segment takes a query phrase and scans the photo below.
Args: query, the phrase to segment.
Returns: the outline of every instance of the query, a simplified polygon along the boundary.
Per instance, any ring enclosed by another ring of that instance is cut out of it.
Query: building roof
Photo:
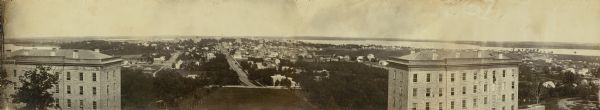
[[[503,59],[511,59],[503,55],[503,58],[500,58],[500,57],[499,53],[497,53],[489,51],[484,51],[464,50],[428,50],[426,51],[422,51],[407,55],[399,57],[394,57],[398,59],[408,60],[442,60],[452,58],[486,58]],[[434,58],[434,55],[438,55]]]
[[[56,52],[55,53],[55,56],[63,56],[66,58],[71,59],[75,59],[73,56],[73,52],[76,51],[76,49],[57,49],[55,50],[20,50],[10,53],[10,56],[53,56],[51,55],[52,51]],[[78,50],[77,49],[78,59],[101,59],[112,58],[112,56],[89,50]]]

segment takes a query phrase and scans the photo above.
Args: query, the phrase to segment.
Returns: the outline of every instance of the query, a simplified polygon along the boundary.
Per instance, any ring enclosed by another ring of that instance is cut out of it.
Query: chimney
[[[482,52],[481,51],[477,51],[477,58],[482,58]]]
[[[52,51],[50,52],[50,56],[56,56],[56,48],[52,48]]]
[[[411,50],[410,53],[411,54],[415,54],[415,50]]]
[[[432,54],[432,60],[437,60],[438,54],[434,51]]]
[[[24,53],[22,53],[26,56],[30,55],[29,54],[29,50],[24,50]]]
[[[100,53],[100,49],[94,49],[95,52]]]
[[[13,51],[9,50],[6,50],[5,54],[4,52],[5,57],[11,57],[11,52]]]
[[[458,53],[455,53],[455,57],[458,58],[460,58],[461,53],[460,52],[456,52]]]
[[[73,50],[73,54],[72,55],[74,56],[71,56],[75,59],[78,59],[79,58],[78,51],[79,50]]]
[[[498,57],[500,58],[498,59],[504,59],[504,57],[503,53],[500,53]]]

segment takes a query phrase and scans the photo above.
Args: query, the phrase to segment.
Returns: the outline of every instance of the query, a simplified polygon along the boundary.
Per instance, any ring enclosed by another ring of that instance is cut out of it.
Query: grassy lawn
[[[289,90],[279,89],[273,89],[251,88],[222,88],[215,90],[208,96],[204,98],[201,102],[197,102],[193,109],[212,110],[312,110],[316,109],[314,106],[307,102],[301,97],[299,97]]]

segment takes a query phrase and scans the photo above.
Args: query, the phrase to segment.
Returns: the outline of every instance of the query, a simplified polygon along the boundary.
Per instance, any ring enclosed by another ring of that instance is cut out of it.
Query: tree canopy
[[[50,67],[39,65],[37,65],[35,69],[31,70],[27,70],[23,76],[19,77],[19,81],[21,86],[18,89],[16,94],[12,95],[13,99],[13,102],[18,102],[26,104],[22,109],[25,109],[29,110],[33,109],[40,110],[44,110],[52,106],[55,100],[52,96],[52,93],[48,90],[54,87],[54,85],[58,84],[58,75],[49,73]]]
[[[371,67],[360,63],[352,62],[320,62],[314,63],[304,62],[300,62],[299,65],[307,70],[295,78],[301,85],[304,91],[308,94],[308,98],[310,102],[322,108],[333,109],[373,109],[377,110],[382,109],[386,109],[387,105],[387,70],[381,68]],[[318,81],[313,78],[319,73],[313,72],[316,70],[321,70],[323,69],[331,71],[331,76],[327,79],[325,79]]]

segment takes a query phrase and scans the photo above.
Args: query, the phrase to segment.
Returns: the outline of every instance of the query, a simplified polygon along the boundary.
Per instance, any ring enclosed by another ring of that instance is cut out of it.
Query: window
[[[81,81],[83,81],[83,76],[84,78],[83,73],[84,72],[80,72],[79,75],[80,82]]]
[[[484,84],[484,92],[488,91],[487,90],[487,84]]]
[[[429,104],[430,105],[429,101],[428,103],[427,101],[425,104],[425,110],[431,110],[428,108],[430,108]]]
[[[413,103],[413,105],[412,110],[417,110],[417,103]]]
[[[462,73],[462,80],[465,81],[466,79],[466,73]]]
[[[502,110],[505,110],[505,106],[502,106]]]
[[[514,105],[511,105],[511,110],[514,110],[515,106],[514,108]]]
[[[83,109],[84,107],[84,105],[83,100],[79,100],[79,107]]]
[[[439,82],[442,82],[443,80],[443,74],[441,72],[439,75]]]
[[[441,88],[439,88],[439,96],[443,96],[443,89]]]
[[[417,82],[417,78],[418,80],[417,75],[417,74],[413,74],[413,82]]]
[[[505,99],[505,95],[502,95],[502,100],[504,103]]]
[[[511,88],[514,89],[515,87],[515,82],[513,80]]]
[[[97,78],[96,73],[92,73],[92,81],[96,81]]]
[[[70,108],[71,106],[71,99],[67,99],[67,107]]]
[[[79,90],[80,90],[79,94],[82,95],[83,95],[83,86],[79,86]]]
[[[511,71],[512,75],[512,77],[515,77],[515,72],[516,74],[515,69],[512,69],[512,73]]]
[[[96,95],[97,91],[96,93],[96,87],[92,87],[93,93],[93,95]]]
[[[443,110],[443,103],[441,101],[439,104],[439,110]]]
[[[13,76],[16,77],[17,77],[17,70],[13,70]]]
[[[66,76],[67,74],[66,79],[66,80],[70,80],[71,79],[71,75],[70,72],[67,72]]]
[[[427,73],[426,76],[426,82],[430,82],[430,77],[431,77],[430,73]]]
[[[484,104],[488,104],[486,103],[488,102],[487,97],[484,97]]]
[[[451,88],[451,93],[450,91],[451,96],[454,96],[454,88]]]
[[[431,92],[431,89],[430,88],[426,88],[426,97],[429,97]]]
[[[451,101],[450,104],[450,109],[454,109],[454,101]]]
[[[473,85],[473,93],[477,93],[477,85]]]
[[[494,74],[492,74],[493,80],[494,84],[496,81],[496,73],[495,75],[496,71],[491,72]]]
[[[66,87],[67,90],[67,94],[71,94],[71,89],[70,85],[67,85],[67,89]]]
[[[488,71],[484,71],[484,79],[487,79],[488,73]]]
[[[56,107],[60,107],[60,99],[56,98],[55,101],[55,105]]]
[[[511,94],[511,100],[514,100],[514,94],[515,93]]]
[[[477,107],[477,98],[474,98],[473,101],[473,107]]]
[[[466,94],[466,87],[464,85],[462,88],[462,94]]]
[[[93,101],[93,109],[97,109],[97,102],[95,101]]]
[[[58,84],[56,84],[55,87],[55,93],[59,93],[60,89]]]
[[[413,96],[417,96],[417,88],[413,88]]]
[[[477,78],[477,72],[474,72],[473,77],[474,80],[478,79]]]
[[[467,108],[466,103],[467,103],[466,100],[462,100],[462,104],[461,102],[462,108],[466,108],[465,109]]]
[[[502,73],[503,77],[505,77],[506,71],[507,70],[502,70],[503,75]]]
[[[452,83],[454,80],[454,73],[451,73],[451,77],[450,75],[451,79],[450,79]]]

